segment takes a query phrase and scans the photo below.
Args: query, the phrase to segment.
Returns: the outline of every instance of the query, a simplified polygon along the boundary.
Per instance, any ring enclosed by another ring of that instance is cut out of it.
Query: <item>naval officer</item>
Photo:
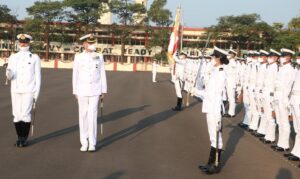
[[[31,123],[31,112],[33,105],[37,100],[39,95],[41,82],[41,68],[40,59],[37,55],[30,52],[30,44],[29,44],[32,39],[31,35],[25,34],[19,34],[17,37],[19,44],[19,50],[16,54],[12,54],[9,58],[6,73],[7,80],[11,80],[11,90],[12,108],[12,112],[15,120],[13,120],[18,138],[15,145],[17,147],[24,147],[28,145],[27,139],[29,134]]]
[[[80,38],[83,43],[84,51],[81,53],[75,55],[74,63],[73,68],[73,93],[78,101],[79,111],[79,120],[80,138],[81,146],[80,151],[84,152],[87,151],[93,152],[96,150],[97,134],[97,122],[98,102],[100,97],[102,101],[106,92],[107,94],[107,89],[106,72],[105,72],[103,55],[96,52],[96,47],[95,45],[96,39],[91,33]]]

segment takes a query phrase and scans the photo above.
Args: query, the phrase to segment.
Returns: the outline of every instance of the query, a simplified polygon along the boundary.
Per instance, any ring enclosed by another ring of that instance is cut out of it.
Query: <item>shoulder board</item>
[[[219,68],[219,71],[223,71],[224,69],[223,68]]]
[[[29,57],[32,58],[33,54],[31,53],[30,52]]]

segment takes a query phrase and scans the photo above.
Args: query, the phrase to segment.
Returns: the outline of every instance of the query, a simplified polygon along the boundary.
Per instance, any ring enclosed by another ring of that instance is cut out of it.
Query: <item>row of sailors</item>
[[[237,58],[237,52],[230,50],[227,57],[230,63],[223,65],[224,73],[226,80],[222,98],[223,101],[228,101],[229,107],[226,113],[223,111],[223,117],[235,117],[236,113],[236,104],[242,101],[245,109],[245,115],[243,120],[238,126],[248,130],[266,144],[274,144],[270,146],[275,150],[281,152],[290,150],[290,137],[291,131],[290,120],[293,119],[293,125],[296,135],[295,142],[292,152],[283,154],[290,160],[300,161],[300,71],[300,53],[297,54],[295,60],[292,59],[296,52],[284,48],[279,52],[273,49],[268,52],[264,50],[248,52],[246,59],[241,58]],[[179,57],[175,57],[176,64],[174,74],[175,78],[174,82],[177,96],[177,105],[172,109],[178,111],[182,109],[182,89],[190,90],[193,95],[203,98],[201,91],[205,91],[206,86],[211,82],[215,67],[214,58],[208,57],[204,59],[193,59],[187,58],[187,54],[181,53]],[[192,81],[192,87],[184,88],[183,85]],[[276,139],[276,129],[277,125],[279,133],[277,143],[275,143]],[[190,63],[194,63],[193,67],[186,65]],[[186,71],[191,71],[188,73],[183,73]]]

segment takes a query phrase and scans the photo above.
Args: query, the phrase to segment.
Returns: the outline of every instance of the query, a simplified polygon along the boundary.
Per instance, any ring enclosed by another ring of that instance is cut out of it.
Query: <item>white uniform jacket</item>
[[[14,93],[32,93],[34,94],[34,98],[37,99],[40,91],[41,81],[41,64],[40,59],[37,54],[33,54],[29,51],[25,51],[27,52],[20,51],[19,53],[13,54],[9,57],[9,60],[7,69],[11,71],[12,74],[8,75],[11,77],[11,92]]]
[[[176,56],[174,56],[174,59],[176,63],[175,66],[175,74],[176,78],[177,78],[183,81],[184,79],[184,71],[187,60],[188,59],[182,60],[181,60]]]
[[[75,56],[73,68],[73,93],[74,95],[83,96],[95,96],[100,95],[104,93],[107,93],[107,84],[105,68],[104,63],[103,55],[95,52],[87,53],[89,52],[85,52],[75,55]]]
[[[283,104],[287,107],[289,106],[289,96],[292,89],[292,86],[294,82],[297,70],[290,64],[286,64],[284,65],[279,67],[279,69],[275,82],[275,97],[274,95],[275,100],[282,100]]]
[[[221,115],[223,103],[222,98],[223,100],[223,95],[226,82],[226,78],[225,73],[223,67],[223,65],[221,65],[217,67],[213,67],[213,69],[207,85],[205,88],[202,111],[204,113],[208,113],[216,115]]]
[[[264,76],[263,91],[263,92],[270,93],[267,95],[274,96],[275,86],[275,81],[277,76],[278,70],[279,67],[278,67],[277,63],[272,63],[274,64],[268,64],[267,67],[266,75]]]
[[[224,66],[226,75],[227,75],[226,78],[226,83],[227,81],[226,87],[229,88],[236,88],[237,82],[237,72],[238,74],[237,61],[236,63],[235,59],[230,59],[228,65]]]

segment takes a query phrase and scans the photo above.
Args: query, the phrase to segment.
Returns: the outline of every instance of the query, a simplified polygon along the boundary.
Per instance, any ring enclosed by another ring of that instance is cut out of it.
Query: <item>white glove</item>
[[[13,73],[11,69],[6,69],[6,76],[8,80],[12,80],[13,78]]]

